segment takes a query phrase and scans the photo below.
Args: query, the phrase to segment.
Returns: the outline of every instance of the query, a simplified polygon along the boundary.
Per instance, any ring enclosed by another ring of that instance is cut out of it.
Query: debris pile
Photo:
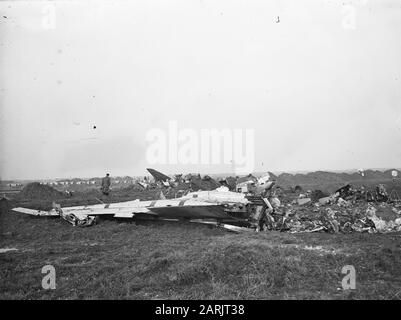
[[[288,231],[293,233],[298,232],[314,232],[323,231],[332,233],[336,233],[340,232],[344,233],[357,232],[381,233],[401,231],[401,204],[396,202],[389,203],[387,192],[384,185],[378,185],[373,195],[374,203],[369,201],[364,195],[364,190],[359,190],[349,185],[347,185],[337,190],[333,195],[313,201],[308,195],[301,194],[298,199],[281,206],[268,215],[264,225],[265,230],[271,230]],[[381,215],[386,216],[385,219]]]

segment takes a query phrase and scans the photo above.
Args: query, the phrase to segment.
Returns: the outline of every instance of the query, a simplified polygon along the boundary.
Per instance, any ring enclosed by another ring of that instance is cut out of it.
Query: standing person
[[[109,195],[111,182],[109,175],[109,173],[107,173],[105,177],[102,178],[102,183],[101,190],[104,195]]]
[[[0,200],[0,240],[3,236],[3,235],[5,228],[5,223],[4,223],[6,215],[9,212],[10,208],[9,202],[5,196],[3,196]]]

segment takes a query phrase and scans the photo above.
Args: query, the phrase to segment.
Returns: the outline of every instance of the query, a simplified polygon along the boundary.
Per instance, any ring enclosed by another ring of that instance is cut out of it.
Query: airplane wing
[[[54,210],[46,211],[31,209],[19,207],[11,209],[14,211],[31,215],[38,216],[59,216],[59,214]]]
[[[132,218],[136,215],[148,215],[153,217],[168,218],[203,219],[207,218],[220,219],[227,219],[229,217],[224,210],[224,206],[219,204],[189,199],[170,199],[166,200],[140,201],[139,200],[116,203],[69,207],[59,208],[55,208],[49,211],[44,211],[25,208],[20,207],[12,209],[14,211],[37,216],[59,216],[72,223],[76,221],[88,221],[88,217],[93,217],[106,215],[118,218]]]

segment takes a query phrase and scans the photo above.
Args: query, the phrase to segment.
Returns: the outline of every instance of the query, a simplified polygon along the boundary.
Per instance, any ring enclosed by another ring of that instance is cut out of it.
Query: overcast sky
[[[177,163],[151,164],[146,157],[147,148],[146,133],[155,128],[168,131],[169,122],[176,121],[179,129],[253,129],[255,134],[255,171],[331,170],[357,168],[382,168],[401,167],[401,0],[328,1],[318,0],[290,1],[183,0],[179,1],[145,1],[1,1],[0,6],[0,171],[2,179],[27,178],[84,177],[101,176],[108,171],[112,175],[145,175],[145,167],[154,167],[167,173],[184,172],[230,172],[230,165],[184,165]]]

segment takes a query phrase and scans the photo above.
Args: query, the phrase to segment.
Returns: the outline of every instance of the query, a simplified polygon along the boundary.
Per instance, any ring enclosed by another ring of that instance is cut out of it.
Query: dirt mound
[[[58,191],[50,186],[46,185],[43,185],[37,182],[33,182],[26,185],[22,190],[19,195],[20,198],[24,199],[35,200],[33,199],[42,200],[54,200],[62,198],[66,197],[65,196],[62,192]]]

